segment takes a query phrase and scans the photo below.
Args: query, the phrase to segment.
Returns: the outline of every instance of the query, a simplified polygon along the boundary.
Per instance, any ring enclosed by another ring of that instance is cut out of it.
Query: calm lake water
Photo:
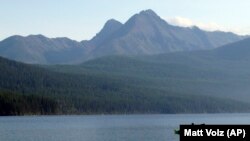
[[[199,124],[203,123],[210,124],[250,124],[250,114],[191,114],[189,115],[115,115],[81,116],[34,116],[12,117],[0,117],[0,141],[178,141],[179,137],[174,134],[174,129],[178,129],[180,124],[188,124],[195,123]]]

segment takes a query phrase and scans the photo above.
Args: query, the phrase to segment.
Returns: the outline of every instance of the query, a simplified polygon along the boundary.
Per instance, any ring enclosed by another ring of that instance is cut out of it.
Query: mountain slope
[[[85,48],[79,43],[75,41],[71,40],[67,38],[48,38],[44,36],[40,35],[31,35],[26,37],[18,36],[13,36],[6,39],[1,42],[0,43],[0,55],[11,59],[23,62],[35,64],[35,63],[42,64],[52,64],[56,63],[60,64],[61,63],[65,64],[72,63],[78,63],[85,59],[83,59],[87,51],[87,49]]]
[[[94,37],[92,37],[94,38],[90,40],[89,44],[94,44],[91,46],[98,46],[106,40],[110,36],[115,32],[122,27],[122,23],[120,23],[120,22],[113,19],[111,19],[107,21],[101,31]]]
[[[183,52],[154,55],[132,56],[134,57],[122,56],[113,56],[103,57],[85,62],[81,65],[75,66],[58,66],[53,69],[69,73],[80,74],[87,71],[92,72],[99,72],[109,75],[121,76],[127,78],[133,78],[149,82],[142,86],[149,88],[156,88],[168,91],[172,91],[180,93],[185,93],[203,95],[225,98],[229,98],[249,102],[250,98],[249,92],[250,90],[249,86],[250,80],[250,54],[249,56],[250,50],[249,46],[250,44],[250,38],[215,49],[203,51]],[[140,82],[136,85],[140,86]]]
[[[180,93],[173,91],[169,91],[147,86],[152,85],[143,79],[136,79],[128,77],[118,76],[110,74],[96,73],[85,71],[85,73],[79,74],[70,74],[53,72],[33,66],[19,63],[0,58],[0,111],[0,115],[12,115],[35,114],[98,114],[105,113],[109,114],[116,113],[180,113],[229,112],[246,112],[250,109],[250,104],[245,103],[228,99],[223,99],[193,94]]]
[[[217,56],[218,57],[226,59],[235,60],[249,61],[250,59],[250,38],[246,38],[248,39],[245,39],[239,42],[237,42],[222,46],[222,47],[215,50],[214,51],[214,52]]]

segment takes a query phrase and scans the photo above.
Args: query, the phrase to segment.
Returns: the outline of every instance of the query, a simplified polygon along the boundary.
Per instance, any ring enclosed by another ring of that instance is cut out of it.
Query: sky
[[[26,36],[32,34],[42,34],[50,38],[59,37],[68,37],[78,41],[91,39],[95,34],[99,32],[107,20],[111,19],[115,19],[123,23],[127,21],[131,16],[143,10],[151,9],[157,13],[160,17],[168,22],[168,23],[180,26],[191,26],[195,25],[205,30],[212,31],[216,30],[229,31],[243,35],[250,34],[250,25],[249,14],[250,0],[125,0],[121,1],[115,0],[0,0],[0,41],[12,35],[19,35]]]

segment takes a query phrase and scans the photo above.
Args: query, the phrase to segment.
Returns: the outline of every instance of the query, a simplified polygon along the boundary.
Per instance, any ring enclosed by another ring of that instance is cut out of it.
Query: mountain
[[[125,79],[133,78],[136,80],[142,80],[148,83],[139,84],[141,83],[134,83],[139,87],[154,88],[179,93],[203,95],[208,96],[233,99],[246,102],[250,101],[249,89],[250,77],[250,38],[248,38],[243,40],[210,50],[185,52],[180,52],[155,55],[129,56],[107,56],[88,61],[80,65],[68,66],[58,66],[52,69],[67,73],[81,74],[87,72],[98,72],[107,75],[121,76]]]
[[[66,38],[48,38],[42,35],[31,35],[26,37],[20,36],[13,36],[6,39],[1,42],[0,43],[0,55],[4,57],[22,62],[34,64],[60,64],[77,63],[82,62],[82,61],[87,52],[87,49],[80,43],[76,41]]]
[[[131,17],[128,21],[123,24],[113,19],[107,21],[101,31],[94,37],[91,40],[79,42],[65,38],[48,38],[42,35],[31,35],[26,37],[18,36],[12,36],[0,42],[0,55],[7,58],[18,61],[33,64],[75,64],[99,57],[111,55],[134,55],[157,54],[181,51],[212,49],[226,44],[238,41],[246,37],[243,36],[239,36],[235,34],[231,33],[217,31],[215,32],[207,32],[202,30],[197,27],[187,28],[175,26],[169,24],[158,16],[153,10],[145,10]]]
[[[89,44],[93,44],[93,46],[98,46],[102,44],[100,43],[103,43],[106,39],[110,38],[108,37],[110,36],[120,28],[121,28],[123,24],[118,21],[115,20],[115,19],[111,19],[107,21],[104,26],[102,30],[94,37],[92,38],[94,39],[91,39]]]
[[[91,56],[102,56],[118,54],[128,55],[149,54],[157,54],[171,52],[193,50],[210,49],[233,42],[243,39],[243,37],[230,33],[215,31],[217,32],[207,32],[200,29],[198,27],[186,28],[170,25],[165,21],[158,16],[154,11],[150,10],[145,10],[133,16],[121,27],[117,30],[105,40],[90,53],[94,54]]]

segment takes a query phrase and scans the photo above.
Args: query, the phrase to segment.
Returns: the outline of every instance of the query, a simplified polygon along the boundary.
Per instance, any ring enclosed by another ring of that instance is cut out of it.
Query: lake
[[[68,116],[28,116],[6,117],[0,117],[0,141],[179,141],[179,136],[174,134],[174,129],[178,129],[180,124],[189,124],[193,123],[200,124],[204,123],[207,124],[250,124],[250,114],[180,114],[176,115],[98,115]]]

